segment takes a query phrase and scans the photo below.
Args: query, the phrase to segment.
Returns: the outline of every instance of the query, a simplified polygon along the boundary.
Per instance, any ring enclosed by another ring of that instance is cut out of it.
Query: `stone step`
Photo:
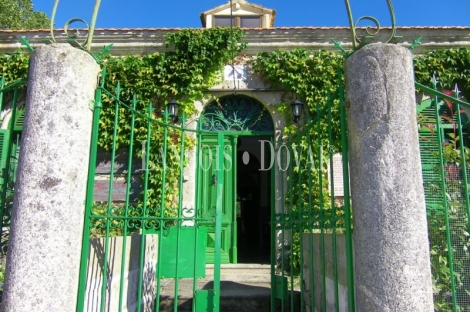
[[[221,281],[231,281],[244,282],[257,283],[271,283],[271,269],[270,265],[252,264],[225,264],[221,266]],[[209,263],[206,267],[206,274],[205,279],[209,280],[213,280],[214,272],[214,265]]]
[[[271,270],[270,265],[248,264],[226,264],[221,265],[220,302],[220,311],[227,312],[265,312],[270,311],[271,279]],[[179,283],[177,299],[178,311],[192,311],[192,301],[194,296],[193,287],[193,279],[180,279]],[[174,279],[165,279],[161,281],[160,311],[165,312],[170,311],[174,311],[174,303],[175,283]],[[206,276],[197,280],[197,290],[208,290],[213,289],[213,274],[214,266],[210,264],[206,266]],[[295,307],[294,311],[299,311],[299,296],[297,290],[294,295]],[[286,301],[284,311],[288,312],[290,308],[289,302]],[[280,310],[280,300],[276,300],[276,311]]]

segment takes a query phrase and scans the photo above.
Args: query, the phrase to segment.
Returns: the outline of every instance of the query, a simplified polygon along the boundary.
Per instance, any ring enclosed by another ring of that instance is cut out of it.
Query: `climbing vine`
[[[115,95],[119,94],[120,100],[129,104],[134,96],[138,99],[137,110],[147,116],[150,102],[153,110],[151,117],[158,120],[163,120],[163,111],[166,104],[172,99],[176,99],[188,117],[195,113],[194,101],[207,98],[206,90],[218,82],[221,78],[223,65],[230,63],[247,45],[242,41],[243,33],[242,29],[222,28],[213,28],[209,29],[186,29],[173,33],[167,33],[165,38],[169,51],[139,56],[130,55],[121,57],[104,56],[101,61],[101,66],[107,68],[104,88]],[[161,161],[161,149],[164,142],[163,127],[153,124],[151,133],[150,164],[154,170],[150,177],[147,195],[149,207],[160,207],[162,166],[158,165]],[[181,133],[169,127],[166,138],[169,152],[166,158],[167,165],[165,201],[171,206],[177,199],[178,188],[177,184],[180,171],[179,161]],[[113,143],[113,130],[115,123],[115,113],[114,96],[103,93],[100,125],[99,146],[107,150],[111,150]],[[29,55],[19,52],[13,54],[0,56],[0,76],[5,74],[6,84],[27,77]],[[117,149],[129,146],[130,128],[130,114],[125,112],[118,109],[116,144]],[[136,118],[134,134],[137,158],[142,156],[141,142],[147,139],[147,118]],[[194,140],[187,139],[185,146],[189,148],[194,145]]]
[[[152,117],[161,120],[164,105],[174,97],[181,104],[186,114],[191,115],[195,113],[194,101],[206,97],[205,91],[216,83],[220,77],[222,66],[231,62],[247,45],[243,42],[243,33],[240,29],[216,28],[203,30],[197,29],[188,29],[166,34],[166,42],[171,51],[138,56],[104,57],[101,64],[107,68],[105,88],[114,91],[119,81],[119,97],[125,102],[130,102],[135,93],[138,100],[137,109],[147,115],[149,102],[153,107]],[[277,108],[286,115],[288,121],[291,117],[289,104],[293,96],[300,99],[306,104],[311,119],[316,118],[316,110],[327,103],[328,95],[337,88],[344,59],[339,53],[298,49],[290,51],[279,51],[258,54],[252,61],[253,70],[272,88],[285,90],[286,100]],[[467,98],[470,94],[470,50],[465,48],[432,51],[414,58],[415,80],[425,85],[430,85],[435,74],[440,83],[439,88],[453,89],[456,83]],[[27,77],[29,55],[19,52],[0,56],[0,75],[4,75],[7,84]],[[170,203],[175,202],[178,189],[175,184],[179,175],[179,134],[170,129],[167,142],[171,149],[176,150],[167,160],[167,166],[174,169],[167,176],[167,190],[165,200]],[[99,141],[100,146],[109,150],[112,145],[114,118],[114,107],[112,97],[104,95],[103,108],[100,122],[101,130]],[[149,187],[149,206],[156,207],[160,204],[161,188],[161,168],[154,166],[159,170],[152,175]],[[118,117],[118,130],[116,141],[118,148],[129,146],[129,116],[121,113]],[[152,130],[151,163],[157,164],[163,142],[163,127],[154,126]],[[339,131],[334,131],[332,142],[326,137],[327,121],[322,119],[320,129],[315,129],[316,133],[322,136],[320,141],[330,145],[338,151]],[[135,141],[139,147],[140,141],[147,139],[146,122],[144,118],[136,120]],[[339,118],[337,102],[331,112],[333,128],[339,130]],[[292,122],[288,122],[287,133],[295,134],[296,127]],[[300,144],[307,144],[303,137]],[[141,156],[139,148],[136,156]],[[191,148],[191,139],[187,145]]]
[[[119,82],[120,86],[120,99],[128,104],[134,95],[139,99],[137,110],[147,115],[150,102],[153,107],[152,119],[162,120],[165,105],[173,98],[177,100],[186,114],[191,117],[195,112],[194,102],[208,96],[204,92],[218,81],[221,77],[221,69],[245,48],[246,44],[241,41],[243,33],[240,29],[220,28],[210,29],[187,29],[174,33],[169,33],[166,37],[166,44],[174,46],[170,52],[139,56],[109,57],[104,59],[103,64],[107,69],[106,90],[112,90]],[[180,173],[180,151],[181,133],[171,128],[167,128],[167,137],[163,133],[165,129],[157,124],[152,124],[151,143],[149,154],[152,170],[147,191],[147,207],[159,207],[161,203],[163,166],[161,165],[163,160],[162,153],[165,137],[169,152],[166,155],[166,171],[165,200],[166,206],[177,208],[178,180]],[[102,112],[100,120],[100,132],[99,145],[107,149],[112,147],[115,112],[112,98],[104,95]],[[119,114],[118,119],[118,133],[116,139],[117,148],[129,146],[129,114]],[[135,142],[139,148],[142,141],[147,140],[147,118],[137,118],[135,128]],[[194,146],[194,140],[187,139],[186,147]],[[141,157],[142,150],[138,148],[136,156]],[[172,210],[168,208],[167,213],[173,214]]]

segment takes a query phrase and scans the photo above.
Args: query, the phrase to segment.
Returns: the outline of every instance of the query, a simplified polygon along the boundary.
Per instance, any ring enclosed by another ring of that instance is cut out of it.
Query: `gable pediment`
[[[201,13],[201,20],[203,27],[212,27],[211,18],[218,16],[263,16],[266,21],[263,28],[272,27],[274,26],[274,19],[276,11],[275,10],[266,8],[261,5],[250,3],[244,0],[233,0],[226,3]]]

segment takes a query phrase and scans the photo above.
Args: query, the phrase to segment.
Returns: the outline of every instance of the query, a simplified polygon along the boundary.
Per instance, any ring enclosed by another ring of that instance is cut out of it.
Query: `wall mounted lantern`
[[[293,120],[296,124],[299,121],[302,113],[303,103],[301,102],[297,99],[295,102],[291,103],[292,114],[293,116]]]
[[[176,101],[175,99],[172,99],[167,105],[168,112],[171,119],[173,123],[176,123],[178,120],[178,111],[179,105]]]

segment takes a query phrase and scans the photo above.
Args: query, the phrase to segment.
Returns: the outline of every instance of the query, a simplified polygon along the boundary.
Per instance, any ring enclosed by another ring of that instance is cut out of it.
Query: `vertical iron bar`
[[[286,270],[285,257],[286,234],[286,229],[288,226],[288,218],[287,214],[286,205],[289,195],[287,194],[289,187],[289,180],[285,172],[280,169],[277,171],[281,173],[281,185],[283,186],[286,180],[286,190],[283,190],[281,200],[282,200],[281,205],[280,221],[281,239],[280,247],[281,269],[281,278],[282,276],[281,289],[282,294],[281,297],[281,311],[283,312],[285,309],[285,299],[283,291],[284,291],[284,281],[287,281],[287,277],[285,280],[284,278]],[[280,143],[278,149],[278,153],[280,156],[280,160],[278,166],[282,166],[284,162],[284,158],[282,152],[282,144],[284,143],[281,136],[280,140],[281,144]]]
[[[199,225],[198,224],[198,214],[201,208],[200,204],[201,198],[201,183],[202,185],[201,179],[202,179],[199,168],[197,168],[196,173],[195,201],[194,214],[194,218],[195,236],[194,247],[197,243]],[[202,137],[200,130],[200,124],[198,124],[198,131],[196,132],[197,138],[196,161],[196,166],[200,166],[202,154],[199,152],[201,151]],[[197,280],[193,278],[193,294],[195,294],[197,289]],[[193,297],[192,304],[192,311],[196,311],[196,301]],[[195,260],[194,267],[194,273],[197,269],[197,264]],[[196,251],[198,252],[202,252],[206,253],[206,249],[202,251]],[[196,258],[197,261],[197,255]]]
[[[313,192],[309,191],[308,194],[308,201],[309,213],[308,217],[309,231],[309,250],[310,252],[309,256],[310,274],[309,278],[310,280],[309,284],[310,298],[310,307],[313,312],[315,309],[315,292],[316,286],[314,282],[315,273],[314,254],[314,219],[313,210],[314,208],[312,194]],[[311,129],[309,126],[307,133],[308,150],[307,159],[307,164],[310,164],[308,168],[308,188],[312,191],[312,182],[314,167],[313,158],[311,147],[312,142],[311,133]],[[311,123],[310,117],[307,118],[307,124],[310,125]]]
[[[276,254],[276,223],[276,206],[275,204],[276,200],[275,193],[272,189],[276,184],[275,170],[270,170],[271,190],[270,224],[270,247],[271,245],[270,256],[271,292],[270,301],[270,308],[271,312],[275,311],[275,305],[276,301],[275,294],[275,287],[276,283],[275,276],[275,270],[277,261]],[[270,138],[273,146],[275,145],[275,141],[274,136]],[[280,192],[282,195],[282,188],[279,184]],[[270,155],[270,157],[274,157],[274,155]]]
[[[289,208],[289,222],[290,226],[289,233],[289,249],[290,256],[289,267],[290,273],[289,271],[290,283],[289,287],[290,293],[290,311],[294,311],[294,260],[293,262],[294,254],[294,234],[295,224],[293,208],[294,204],[293,191],[292,192],[293,187],[294,173],[291,165],[292,161],[290,158],[290,152],[288,148],[286,148],[286,155],[288,176]],[[288,144],[292,142],[292,137],[289,133],[288,140]]]
[[[133,154],[134,138],[135,116],[135,112],[137,101],[135,94],[132,101],[132,108],[130,112],[132,116],[131,119],[130,137],[128,163],[128,168],[126,180],[126,189],[124,213],[124,219],[122,247],[120,276],[121,276],[120,282],[119,301],[119,312],[123,311],[122,310],[123,296],[124,282],[125,270],[124,266],[125,262],[127,243],[127,235],[128,225],[130,197],[131,180],[132,174]]]
[[[301,149],[297,152],[297,160],[291,162],[293,166],[294,164],[297,165],[298,185],[298,210],[297,217],[299,237],[299,254],[300,258],[299,260],[300,280],[302,283],[304,277],[303,270],[303,265],[304,261],[303,254],[304,256],[303,247],[303,233],[304,229],[303,211],[303,197],[302,180],[302,176],[303,170],[301,170],[300,165],[302,152],[301,145],[301,140],[304,134],[304,130],[298,133],[296,145]],[[304,310],[304,290],[302,286],[300,289],[300,304],[301,310]],[[292,153],[293,157],[296,157],[296,153]]]
[[[217,195],[215,232],[215,243],[214,266],[214,296],[213,300],[214,306],[213,312],[218,312],[220,308],[220,277],[221,255],[221,238],[222,224],[221,226],[222,218],[223,192],[224,173],[223,170],[223,150],[219,147],[224,145],[224,137],[223,133],[219,132],[217,139],[219,148],[216,160],[218,162],[217,179]]]
[[[180,159],[179,164],[180,166],[178,198],[178,210],[176,224],[177,228],[176,249],[176,259],[179,259],[180,251],[182,220],[182,206],[183,196],[184,164],[184,154],[185,138],[185,134],[183,129],[185,122],[185,115],[183,114],[181,123],[180,154]],[[175,277],[174,300],[174,311],[178,311],[178,300],[176,300],[179,289],[179,268],[178,261],[176,261],[175,270]],[[195,269],[193,279],[197,279],[196,278],[197,273]],[[195,246],[195,254],[197,251],[196,244]],[[196,256],[194,259],[196,260]]]
[[[234,136],[230,146],[231,146],[231,155],[233,156],[232,165],[232,183],[233,193],[235,197],[233,201],[232,216],[233,216],[232,229],[232,244],[233,248],[232,253],[232,263],[238,263],[238,251],[237,240],[238,230],[237,225],[238,227],[237,220],[237,160],[237,150],[238,136]]]
[[[456,289],[454,272],[453,261],[453,249],[451,241],[450,227],[449,218],[449,211],[448,207],[445,177],[444,165],[442,145],[441,122],[441,118],[439,112],[438,97],[434,95],[435,110],[436,124],[436,132],[438,136],[438,146],[440,166],[441,191],[441,195],[443,200],[445,220],[446,232],[446,240],[448,252],[449,274],[450,272],[451,279],[452,301],[453,311],[457,312]],[[433,86],[434,90],[437,90],[437,81],[433,79]]]
[[[323,188],[322,174],[323,164],[323,150],[321,134],[321,119],[323,116],[321,115],[321,111],[318,101],[316,104],[316,110],[318,118],[317,121],[317,137],[318,151],[319,167],[318,171],[319,193],[320,220],[320,253],[321,263],[322,285],[322,310],[326,311],[327,290],[326,287],[326,274],[325,251],[325,229],[326,221],[325,221]]]
[[[147,152],[145,156],[146,158],[146,163],[144,177],[144,185],[143,200],[141,230],[140,250],[139,265],[138,286],[137,303],[137,312],[140,312],[142,309],[142,299],[143,277],[144,273],[143,270],[144,266],[145,250],[146,238],[147,206],[147,202],[148,196],[147,192],[149,180],[149,167],[150,149],[151,143],[152,121],[151,123],[153,110],[152,103],[149,103],[148,109],[147,124],[147,133],[146,150]],[[161,181],[165,184],[165,179]],[[162,256],[159,252],[158,257]]]
[[[116,152],[117,140],[117,129],[119,113],[119,101],[117,96],[115,102],[113,135],[111,163],[110,170],[110,175],[108,189],[108,199],[106,212],[105,219],[106,225],[103,263],[101,296],[100,311],[104,312],[105,310],[107,284],[108,282],[108,260],[109,250],[110,226],[112,215],[112,207],[113,203],[112,199],[114,188],[114,173]],[[120,86],[119,81],[116,87],[116,93],[119,94],[120,92]]]
[[[336,96],[335,92],[334,96],[330,96],[327,103],[328,107],[328,137],[329,147],[328,151],[330,172],[329,171],[330,179],[330,196],[331,200],[330,202],[332,214],[331,223],[332,221],[332,245],[333,267],[334,287],[335,307],[335,311],[339,312],[339,303],[338,276],[337,249],[337,245],[336,236],[337,232],[336,225],[337,218],[336,217],[336,207],[335,203],[334,182],[334,164],[333,159],[334,155],[333,151],[334,145],[333,146],[332,123],[332,107],[334,99]]]
[[[169,114],[167,108],[165,108],[164,116],[163,143],[162,165],[163,167],[162,174],[161,197],[160,209],[159,218],[159,228],[158,241],[159,239],[158,248],[158,257],[160,258],[162,254],[162,250],[161,248],[162,244],[163,230],[165,221],[164,217],[165,197],[166,171],[166,163],[168,127],[169,118]],[[161,279],[161,262],[163,261],[158,261],[157,266],[157,301],[155,307],[155,311],[160,311],[160,301]]]
[[[469,194],[467,170],[467,166],[465,148],[465,143],[463,135],[461,115],[460,104],[456,103],[458,128],[460,141],[460,145],[459,147],[462,166],[461,171],[462,171],[464,191],[465,196],[465,201],[467,216],[467,223],[469,223],[470,211],[470,199],[468,195]],[[454,97],[458,98],[458,92],[454,91]]]
[[[339,94],[340,104],[339,102],[340,114],[341,144],[342,154],[343,191],[344,193],[344,212],[345,234],[347,278],[348,300],[348,310],[351,312],[355,312],[355,293],[353,252],[352,243],[352,234],[351,215],[350,198],[349,175],[348,148],[347,131],[346,114],[344,96],[344,90],[343,83],[341,80],[342,73],[338,71]]]
[[[79,290],[77,298],[77,312],[82,312],[84,308],[86,285],[89,249],[90,223],[91,212],[93,201],[94,186],[97,154],[97,145],[99,133],[99,123],[102,104],[101,100],[102,92],[106,75],[106,68],[104,68],[101,74],[101,79],[100,86],[95,91],[95,97],[93,115],[91,139],[90,147],[86,198],[83,228],[82,247],[79,278]]]
[[[3,180],[0,202],[0,237],[3,237],[4,219],[6,207],[6,195],[7,173],[6,168],[0,168],[2,170],[0,173]],[[0,80],[0,111],[4,110],[3,109],[3,101],[5,82],[5,77],[3,74]]]

